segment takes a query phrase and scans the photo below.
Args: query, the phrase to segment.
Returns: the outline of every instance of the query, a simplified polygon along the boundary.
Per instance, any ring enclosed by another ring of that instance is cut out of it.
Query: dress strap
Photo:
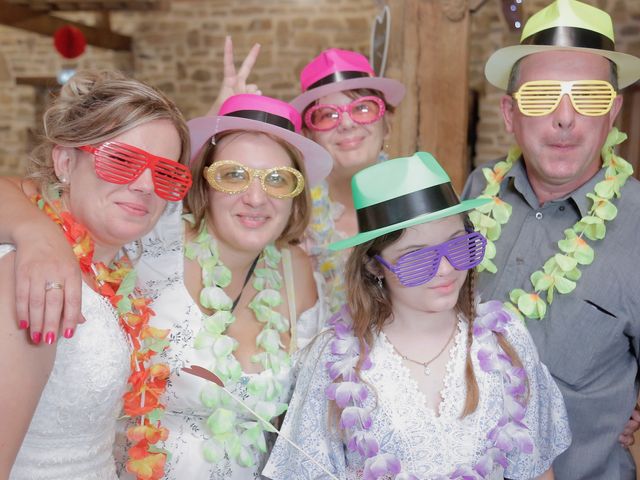
[[[283,266],[285,289],[287,297],[290,321],[290,341],[289,352],[292,353],[297,349],[297,318],[295,292],[293,270],[291,252],[289,249],[285,248],[281,250]]]

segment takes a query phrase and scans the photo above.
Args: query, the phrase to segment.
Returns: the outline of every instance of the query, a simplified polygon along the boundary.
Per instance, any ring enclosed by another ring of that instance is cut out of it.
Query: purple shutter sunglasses
[[[442,257],[446,257],[450,264],[457,270],[468,270],[475,267],[481,262],[485,255],[486,241],[485,237],[477,232],[471,232],[465,235],[459,236],[437,245],[425,247],[405,254],[398,258],[394,266],[378,255],[374,256],[382,265],[397,276],[401,284],[406,287],[412,287],[424,284],[430,281],[437,273]]]

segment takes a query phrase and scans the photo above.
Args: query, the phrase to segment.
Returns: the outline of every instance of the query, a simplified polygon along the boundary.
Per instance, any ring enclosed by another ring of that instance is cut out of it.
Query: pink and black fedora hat
[[[301,116],[291,105],[283,101],[266,96],[251,94],[238,94],[227,99],[222,105],[217,116],[206,116],[193,119],[188,122],[192,149],[191,162],[197,157],[205,144],[218,134],[230,130],[237,130],[256,131],[271,134],[282,139],[299,150],[303,156],[307,183],[312,186],[317,184],[325,178],[331,170],[333,163],[331,156],[323,147],[301,135]]]
[[[393,106],[398,105],[404,96],[406,90],[403,84],[397,80],[376,76],[366,57],[356,52],[332,48],[324,51],[305,66],[301,73],[300,78],[301,89],[303,93],[290,102],[300,113],[309,105],[316,100],[331,93],[362,88],[374,89],[383,93],[386,101]]]

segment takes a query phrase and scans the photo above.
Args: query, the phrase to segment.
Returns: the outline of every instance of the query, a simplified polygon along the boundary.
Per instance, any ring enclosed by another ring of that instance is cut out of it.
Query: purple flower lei
[[[527,427],[523,422],[526,410],[526,374],[524,369],[514,367],[510,358],[499,345],[494,333],[504,334],[506,325],[513,319],[503,307],[502,301],[491,301],[477,306],[477,315],[473,327],[474,341],[480,345],[477,355],[481,369],[486,372],[497,372],[501,374],[504,386],[502,415],[497,424],[487,434],[485,452],[475,465],[460,465],[450,474],[437,476],[432,480],[468,480],[485,479],[494,469],[497,463],[506,469],[508,464],[506,455],[514,450],[526,453],[533,453],[533,443]],[[328,399],[334,401],[341,410],[339,426],[344,430],[348,451],[357,452],[364,458],[363,480],[376,480],[387,474],[396,480],[419,480],[417,476],[404,470],[396,455],[381,452],[378,442],[370,430],[372,425],[371,410],[363,406],[370,392],[356,375],[356,366],[360,357],[360,348],[358,340],[353,333],[351,317],[344,306],[330,321],[334,331],[334,337],[330,345],[331,352],[338,360],[326,362],[327,371],[333,383],[326,388],[325,392]],[[361,370],[369,370],[373,366],[367,345]]]

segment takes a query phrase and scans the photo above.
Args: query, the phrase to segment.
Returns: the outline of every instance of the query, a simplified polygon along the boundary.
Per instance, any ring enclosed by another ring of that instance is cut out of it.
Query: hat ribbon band
[[[370,231],[389,226],[427,214],[439,211],[460,204],[459,200],[453,189],[450,182],[433,186],[362,208],[356,210],[360,233]]]
[[[240,110],[227,113],[224,116],[245,118],[258,121],[286,129],[295,133],[296,131],[294,124],[288,119],[284,117],[267,112],[258,110]]]
[[[585,48],[615,51],[615,44],[610,38],[595,31],[577,27],[558,26],[543,30],[529,36],[521,41],[521,45],[547,45]]]
[[[306,90],[314,89],[324,85],[341,81],[350,79],[368,77],[372,77],[368,72],[356,71],[338,71],[333,73],[318,80],[312,84],[308,86]]]

